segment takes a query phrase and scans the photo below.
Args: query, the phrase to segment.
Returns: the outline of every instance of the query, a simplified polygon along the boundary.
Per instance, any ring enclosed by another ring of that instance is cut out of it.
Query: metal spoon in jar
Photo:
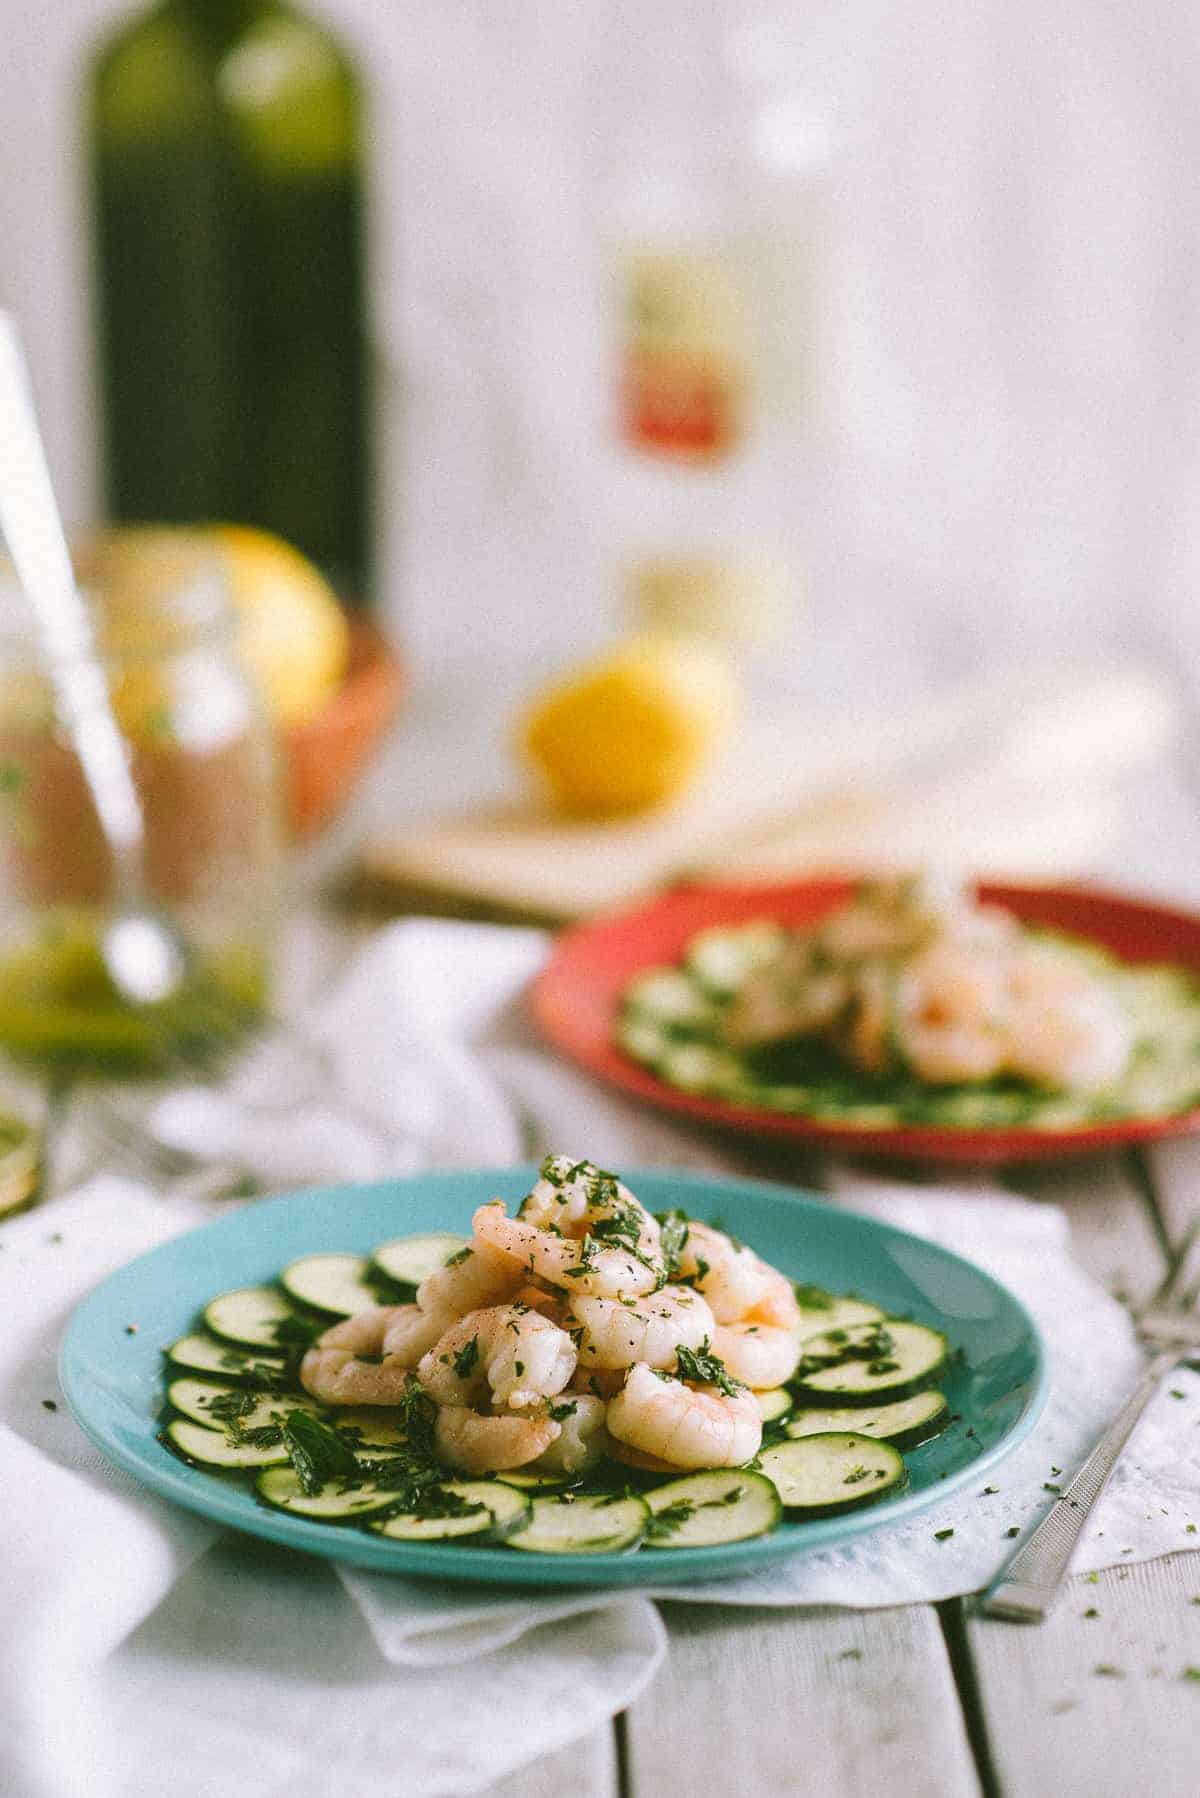
[[[134,1006],[167,1001],[183,986],[188,970],[188,949],[181,936],[148,894],[145,876],[145,819],[131,768],[129,747],[116,720],[89,613],[77,586],[34,412],[28,373],[16,326],[10,315],[0,311],[0,526],[19,580],[36,614],[51,683],[109,848],[112,871],[110,915],[98,938],[98,951],[119,998]]]

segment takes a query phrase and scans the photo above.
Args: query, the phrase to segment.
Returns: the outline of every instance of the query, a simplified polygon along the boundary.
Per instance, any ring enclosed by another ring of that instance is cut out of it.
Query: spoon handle
[[[98,656],[90,615],[76,584],[33,407],[28,372],[14,320],[0,310],[0,525],[18,577],[36,614],[51,682],[115,861],[118,880],[127,879],[140,857],[145,832],[142,806],[132,775],[128,747],[113,712],[106,674]]]

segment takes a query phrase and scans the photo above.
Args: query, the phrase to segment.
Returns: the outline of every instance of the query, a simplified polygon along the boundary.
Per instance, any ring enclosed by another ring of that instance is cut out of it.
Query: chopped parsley
[[[572,1400],[556,1405],[548,1400],[547,1405],[548,1415],[552,1421],[560,1423],[576,1413],[577,1409],[577,1402]]]
[[[811,1310],[832,1310],[834,1301],[833,1296],[827,1289],[809,1283],[795,1282],[794,1287],[795,1296],[800,1307]]]
[[[954,1527],[950,1527],[934,1532],[934,1540],[940,1542],[948,1539],[954,1536],[955,1532]]]
[[[710,1341],[706,1338],[697,1352],[681,1346],[676,1349],[676,1376],[687,1383],[714,1386],[724,1395],[731,1396],[746,1389],[743,1383],[733,1378],[723,1362],[711,1352]]]
[[[678,1500],[652,1515],[646,1532],[648,1540],[660,1540],[672,1534],[691,1519],[698,1510],[734,1505],[742,1498],[744,1488],[736,1485],[719,1498],[696,1502],[686,1498]]]
[[[453,1365],[455,1374],[462,1379],[466,1379],[476,1367],[479,1361],[478,1335],[473,1335],[455,1355]]]
[[[293,1468],[304,1492],[310,1496],[321,1491],[324,1485],[335,1479],[358,1476],[361,1470],[352,1449],[336,1430],[307,1412],[292,1410],[285,1414],[282,1426],[283,1441]]]
[[[474,1251],[470,1245],[466,1245],[448,1257],[444,1264],[445,1267],[452,1267],[460,1265],[472,1257]]]
[[[674,1281],[680,1276],[682,1255],[689,1239],[689,1219],[683,1211],[677,1209],[657,1214],[657,1220],[660,1226],[660,1241],[667,1281]]]

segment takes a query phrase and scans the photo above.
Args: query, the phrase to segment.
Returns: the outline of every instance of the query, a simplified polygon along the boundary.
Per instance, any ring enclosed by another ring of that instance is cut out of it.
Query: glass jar
[[[111,859],[83,773],[62,722],[27,604],[11,579],[0,596],[0,1048],[49,1061],[117,1071],[159,1071],[185,1052],[208,1051],[255,1019],[266,997],[269,942],[276,916],[281,854],[279,791],[272,737],[256,691],[236,656],[232,610],[222,563],[200,533],[144,528],[109,533],[83,546],[74,558],[81,588],[89,599],[115,713],[127,742],[145,824],[144,881],[149,897],[170,913],[190,950],[185,987],[160,1005],[132,1008],[121,1001],[106,973],[97,943],[110,897]]]

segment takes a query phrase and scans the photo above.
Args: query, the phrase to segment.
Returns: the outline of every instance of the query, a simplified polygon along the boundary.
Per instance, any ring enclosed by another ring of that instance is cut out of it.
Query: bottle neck
[[[185,17],[192,29],[206,40],[221,43],[231,42],[266,13],[276,9],[272,0],[170,0],[175,9]]]

